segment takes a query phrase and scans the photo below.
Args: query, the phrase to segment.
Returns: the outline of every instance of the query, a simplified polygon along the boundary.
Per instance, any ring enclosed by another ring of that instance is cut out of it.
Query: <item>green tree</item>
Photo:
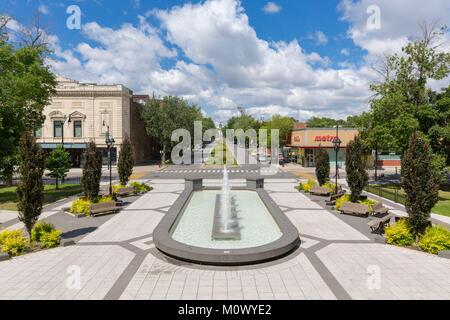
[[[330,161],[328,152],[323,148],[319,148],[317,151],[316,156],[316,168],[315,168],[317,180],[321,186],[325,184],[329,180],[330,176]]]
[[[91,141],[88,145],[84,153],[85,161],[82,174],[81,184],[86,197],[91,201],[94,201],[99,197],[100,181],[102,173],[102,161],[100,153],[97,150],[95,143]]]
[[[58,183],[59,181],[64,179],[71,166],[69,159],[69,153],[61,146],[56,147],[58,148],[53,149],[51,153],[46,162],[46,168],[50,171],[49,176],[55,179],[56,190],[59,190]]]
[[[192,138],[194,135],[194,121],[202,121],[203,117],[199,108],[195,105],[191,105],[186,101],[178,97],[169,96],[164,98],[163,100],[153,99],[148,102],[147,103],[142,110],[141,117],[145,124],[147,134],[156,141],[162,148],[162,154],[161,161],[163,165],[165,162],[166,156],[174,142],[171,141],[172,132],[177,129],[187,129],[191,134]]]
[[[44,189],[42,177],[44,172],[45,164],[45,157],[43,152],[39,145],[36,143],[35,139],[29,131],[26,131],[21,138],[19,146],[19,164],[20,182],[17,189],[19,220],[24,223],[26,229],[31,239],[31,231],[34,225],[37,221],[42,211],[43,201],[43,189]]]
[[[405,192],[405,206],[409,217],[409,221],[416,235],[422,234],[430,224],[429,220],[431,210],[438,201],[438,192],[442,174],[437,166],[433,164],[433,158],[430,146],[426,138],[422,133],[414,132],[411,136],[407,149],[402,159],[401,180],[402,187]]]
[[[1,147],[0,152],[0,172],[3,180],[11,181],[13,166],[17,164],[17,149],[21,135],[27,130],[35,130],[41,127],[44,121],[43,108],[50,103],[51,96],[55,93],[56,82],[55,77],[46,61],[49,53],[47,46],[39,41],[42,31],[34,37],[34,41],[23,43],[10,43],[5,25],[9,18],[0,16],[0,134]]]
[[[118,171],[120,183],[125,186],[129,181],[130,176],[133,172],[134,161],[133,154],[133,149],[129,138],[126,136],[123,141],[121,151],[119,156],[118,165]]]
[[[367,130],[379,130],[378,126],[382,126],[385,133],[390,135],[393,146],[398,153],[403,154],[408,144],[411,134],[418,130],[430,137],[431,133],[437,140],[435,148],[445,154],[446,131],[445,129],[448,125],[447,110],[448,101],[445,100],[446,92],[439,97],[444,99],[438,103],[437,93],[432,92],[426,85],[431,80],[441,80],[448,76],[450,68],[450,53],[439,49],[437,44],[443,32],[437,29],[435,25],[423,25],[422,30],[424,35],[421,39],[408,43],[402,50],[402,54],[396,54],[385,57],[377,71],[382,75],[383,81],[371,85],[371,90],[375,93],[371,103],[371,114],[375,125]],[[443,115],[447,120],[442,121]]]
[[[345,120],[338,120],[330,118],[324,117],[312,117],[306,121],[307,127],[312,128],[331,128],[337,126],[335,125],[343,126],[341,127],[347,126],[347,124]]]
[[[347,177],[347,182],[351,191],[350,198],[351,202],[357,202],[359,199],[363,189],[367,185],[368,181],[368,175],[365,169],[364,156],[364,147],[359,136],[356,136],[354,140],[350,141],[346,149],[346,161],[345,161]]]
[[[296,121],[294,118],[277,115],[273,115],[271,119],[263,123],[260,129],[268,129],[267,139],[268,137],[268,147],[271,147],[271,130],[279,130],[279,144],[280,148],[284,147],[289,134],[292,130]]]

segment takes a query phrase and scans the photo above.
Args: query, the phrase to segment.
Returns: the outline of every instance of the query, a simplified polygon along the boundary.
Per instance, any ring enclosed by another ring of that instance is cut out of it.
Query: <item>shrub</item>
[[[73,202],[71,208],[70,207],[70,212],[74,214],[81,215],[83,214],[88,215],[90,214],[90,206],[91,202],[88,199],[84,198],[79,198]]]
[[[415,238],[412,232],[412,228],[407,219],[402,219],[392,226],[390,226],[385,228],[385,232],[386,240],[388,244],[392,244],[400,246],[409,246],[413,244],[415,240]]]
[[[371,199],[367,199],[365,200],[359,202],[359,203],[367,205],[369,208],[369,213],[373,213],[374,211],[373,207],[376,203],[377,202]]]
[[[53,248],[59,246],[61,239],[61,231],[57,230],[53,230],[49,232],[43,232],[40,239],[41,247],[44,248]]]
[[[421,238],[419,242],[419,248],[423,251],[433,254],[436,254],[443,250],[450,250],[450,231],[442,227],[437,226],[431,227],[427,229],[425,233]]]
[[[152,187],[144,183],[136,182],[131,182],[130,184],[134,189],[134,194],[136,195],[148,192],[152,190]]]
[[[346,194],[342,196],[336,200],[336,204],[335,206],[338,211],[341,207],[343,203],[351,201],[350,200],[350,195],[348,194]]]
[[[43,233],[47,233],[52,231],[55,229],[54,225],[51,224],[43,221],[38,221],[40,222],[37,222],[32,230],[32,231],[31,239],[34,241],[39,242],[41,241],[41,237]]]
[[[328,189],[331,193],[334,193],[335,191],[336,184],[332,183],[331,184],[328,180],[322,187],[324,187]]]
[[[307,192],[310,192],[313,187],[318,184],[316,180],[312,179],[309,179],[306,183],[300,183],[299,187],[298,188],[299,190]]]
[[[106,197],[96,198],[95,201],[91,201],[86,198],[80,198],[74,201],[69,211],[74,214],[78,215],[82,215],[82,214],[90,216],[90,205],[94,203],[103,203],[113,201],[112,197],[108,196]]]
[[[16,230],[12,231],[6,230],[0,233],[0,251],[7,253],[12,256],[17,256],[23,253],[26,248],[27,248],[28,244],[28,240],[23,234],[21,230]]]
[[[113,188],[113,193],[117,193],[120,189],[126,188],[126,185],[119,184],[117,185],[113,185],[112,190]]]

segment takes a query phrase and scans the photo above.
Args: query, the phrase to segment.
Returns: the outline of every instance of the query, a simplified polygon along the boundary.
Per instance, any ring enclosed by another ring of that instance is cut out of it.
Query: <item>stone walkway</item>
[[[202,300],[221,299],[450,299],[450,260],[413,250],[374,243],[364,222],[354,223],[347,219],[324,209],[316,203],[293,188],[298,184],[297,179],[266,179],[266,190],[299,230],[302,243],[298,250],[279,260],[259,265],[240,267],[223,267],[201,266],[175,260],[164,255],[155,248],[152,237],[153,230],[183,190],[185,182],[181,179],[155,179],[150,182],[154,190],[138,199],[80,240],[76,246],[46,250],[0,262],[0,299],[198,299]],[[219,185],[221,181],[210,179],[204,181],[206,185]],[[233,185],[243,185],[245,180],[233,180]]]

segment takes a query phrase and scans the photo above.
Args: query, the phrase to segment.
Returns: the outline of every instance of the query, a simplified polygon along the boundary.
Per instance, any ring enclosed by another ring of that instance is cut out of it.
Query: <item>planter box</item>
[[[74,214],[72,213],[67,209],[65,207],[64,212],[67,214],[73,217],[78,218],[84,218],[88,216],[85,214]]]
[[[6,261],[10,259],[10,257],[8,253],[0,253],[0,261]]]

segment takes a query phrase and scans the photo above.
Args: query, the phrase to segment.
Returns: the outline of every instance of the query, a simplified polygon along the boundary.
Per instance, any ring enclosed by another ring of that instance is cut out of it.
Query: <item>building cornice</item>
[[[132,96],[131,92],[119,91],[69,91],[57,90],[56,95],[55,93],[53,97],[84,97],[88,98],[107,97],[122,97],[131,98]]]

